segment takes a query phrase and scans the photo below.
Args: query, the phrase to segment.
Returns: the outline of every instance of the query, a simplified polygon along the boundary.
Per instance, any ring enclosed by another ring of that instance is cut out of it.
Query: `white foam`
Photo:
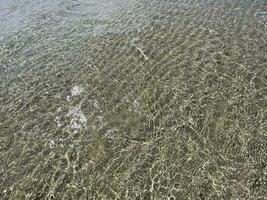
[[[71,96],[76,96],[80,95],[83,91],[83,88],[77,85],[76,85],[72,88],[71,92]]]
[[[80,104],[79,106],[71,107],[70,108],[68,113],[67,116],[70,117],[70,121],[69,128],[72,134],[77,134],[80,130],[88,128],[87,127],[87,119],[83,112],[82,112]]]
[[[55,141],[54,140],[50,140],[49,145],[50,149],[53,149],[55,146]]]
[[[107,130],[107,131],[104,135],[104,137],[110,139],[114,139],[114,131],[112,128],[111,130]]]
[[[141,113],[140,108],[140,104],[138,100],[136,98],[133,103],[133,107],[135,112]]]

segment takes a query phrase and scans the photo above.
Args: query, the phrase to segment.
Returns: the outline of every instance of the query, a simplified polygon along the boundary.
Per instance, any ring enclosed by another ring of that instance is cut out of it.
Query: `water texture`
[[[267,2],[263,0],[186,0],[134,0],[124,1],[120,0],[32,1],[0,0],[0,199],[137,199],[204,200],[225,199],[262,200],[266,198],[267,189],[267,127],[266,119],[267,97]]]

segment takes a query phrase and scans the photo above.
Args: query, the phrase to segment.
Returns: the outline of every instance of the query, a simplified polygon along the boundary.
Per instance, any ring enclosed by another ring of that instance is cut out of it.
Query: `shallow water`
[[[0,195],[1,199],[217,199],[264,199],[267,183],[266,163],[267,139],[266,131],[267,35],[267,20],[264,14],[267,5],[266,1],[239,0],[229,1],[210,0],[190,1],[180,0],[158,1],[137,0],[123,1],[119,0],[33,1],[0,0]]]

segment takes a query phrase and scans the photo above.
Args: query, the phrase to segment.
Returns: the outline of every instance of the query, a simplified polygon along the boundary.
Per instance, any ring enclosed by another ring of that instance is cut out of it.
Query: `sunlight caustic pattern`
[[[267,45],[267,20],[265,16],[266,1],[262,0],[225,1],[213,0],[132,0],[122,3],[118,0],[100,0],[94,3],[83,1],[62,1],[53,7],[53,12],[45,11],[34,17],[32,21],[18,32],[3,37],[0,42],[0,199],[96,199],[159,200],[163,199],[176,200],[205,200],[224,199],[260,200],[266,198],[267,189],[267,125],[266,121]],[[105,9],[109,9],[105,16]]]

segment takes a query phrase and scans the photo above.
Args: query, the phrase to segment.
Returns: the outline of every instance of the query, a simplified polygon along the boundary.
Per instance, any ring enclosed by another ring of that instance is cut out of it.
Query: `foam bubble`
[[[82,111],[79,105],[74,107],[70,107],[69,111],[67,115],[69,118],[70,116],[70,122],[69,126],[71,133],[76,134],[81,130],[84,128],[86,128],[87,119],[83,112]]]
[[[72,88],[71,92],[71,96],[76,96],[80,95],[83,91],[83,88],[77,85],[76,85]]]

